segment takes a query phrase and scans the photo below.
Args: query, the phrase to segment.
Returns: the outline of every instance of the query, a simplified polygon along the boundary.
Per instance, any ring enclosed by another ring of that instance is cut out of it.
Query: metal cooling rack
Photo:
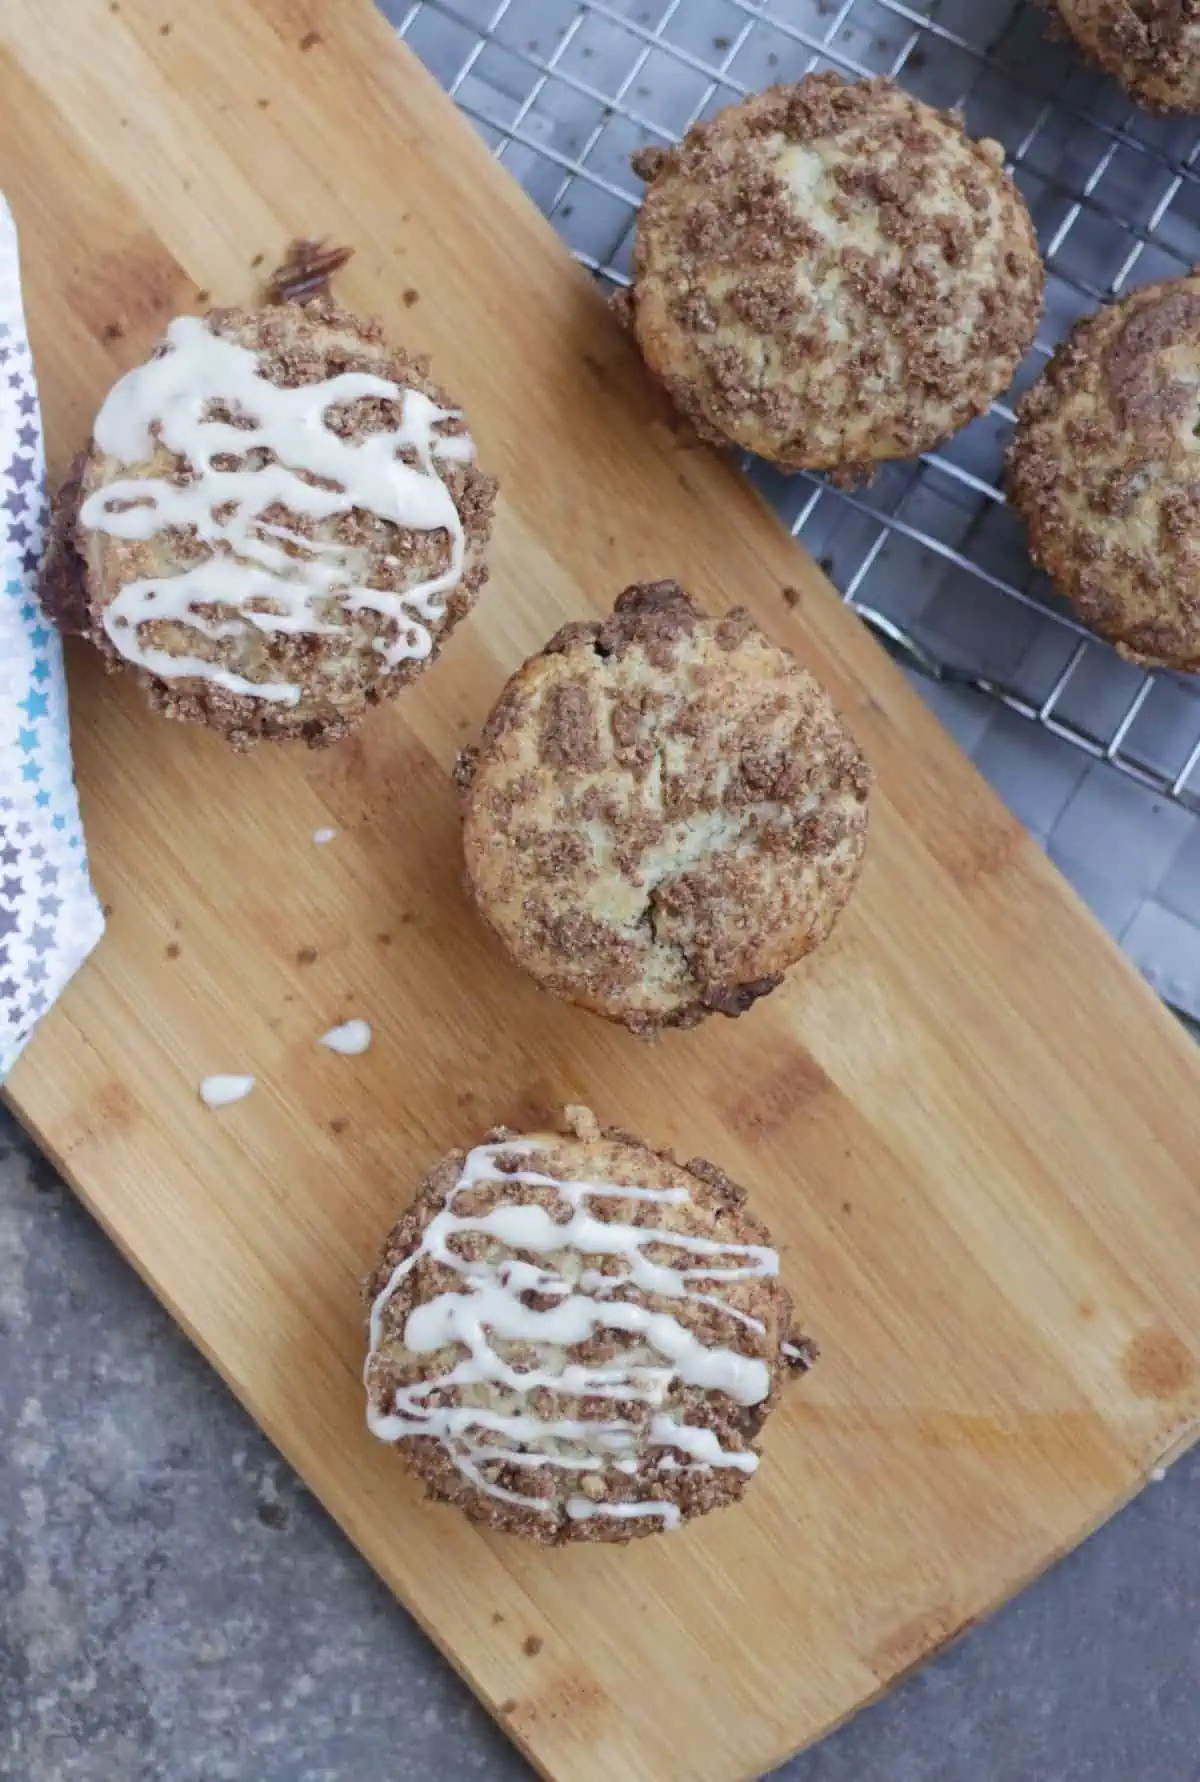
[[[971,133],[1001,139],[1039,230],[1049,274],[1043,329],[1009,396],[936,453],[886,468],[869,489],[849,494],[809,476],[785,477],[749,459],[745,467],[851,604],[913,672],[926,699],[1167,1000],[1200,1017],[1200,680],[1136,669],[1082,629],[1029,563],[1021,528],[1003,502],[1000,477],[1016,399],[1078,316],[1137,284],[1182,273],[1200,260],[1200,121],[1149,118],[1049,32],[1044,11],[1013,0],[378,0],[383,9],[587,267],[610,285],[626,284],[639,189],[628,162],[635,148],[676,139],[692,123],[753,89],[827,66],[855,76],[886,72],[933,105],[962,107]]]

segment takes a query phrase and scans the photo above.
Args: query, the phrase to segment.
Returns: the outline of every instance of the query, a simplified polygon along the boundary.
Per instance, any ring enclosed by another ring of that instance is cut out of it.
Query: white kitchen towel
[[[38,1022],[100,938],[105,922],[90,880],[72,764],[65,681],[59,637],[37,606],[36,581],[46,521],[42,432],[32,360],[24,324],[16,233],[9,206],[0,196],[0,1081],[4,1078]]]

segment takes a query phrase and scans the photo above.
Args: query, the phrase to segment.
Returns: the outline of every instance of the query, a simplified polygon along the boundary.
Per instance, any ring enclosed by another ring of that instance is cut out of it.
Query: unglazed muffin
[[[1055,0],[1059,14],[1082,49],[1107,72],[1114,76],[1133,97],[1152,110],[1200,113],[1200,7],[1195,0]]]
[[[969,139],[957,114],[932,110],[885,78],[852,83],[824,72],[756,95],[694,127],[676,147],[641,151],[633,165],[648,184],[637,228],[632,289],[619,302],[648,365],[705,438],[746,448],[786,467],[865,469],[877,461],[916,454],[959,429],[1003,390],[1034,337],[1045,279],[1033,227],[996,142]]]
[[[1031,553],[1086,622],[1135,661],[1193,671],[1200,669],[1200,276],[1149,285],[1079,323],[1018,409],[1018,426],[1009,454],[1008,496],[1028,526]]]
[[[791,1305],[767,1231],[746,1209],[744,1192],[712,1165],[696,1159],[683,1166],[618,1129],[602,1130],[586,1109],[568,1109],[565,1134],[494,1131],[471,1152],[454,1151],[433,1169],[388,1239],[369,1283],[370,1344],[365,1373],[369,1428],[396,1448],[433,1497],[455,1504],[474,1520],[541,1542],[620,1541],[665,1529],[740,1499],[759,1463],[759,1435],[789,1370],[811,1366],[815,1346],[790,1332]]]
[[[673,582],[627,588],[607,622],[569,624],[513,676],[486,724],[481,743],[460,757],[466,872],[475,901],[514,959],[546,989],[642,1034],[697,1023],[714,1012],[736,1016],[780,983],[784,970],[825,940],[857,880],[865,847],[869,774],[855,743],[815,680],[740,611],[711,619]]]
[[[247,312],[223,310],[175,320],[150,361],[120,379],[100,409],[92,439],[60,493],[42,584],[43,603],[62,628],[90,635],[112,667],[134,669],[155,706],[171,716],[206,723],[240,746],[265,738],[327,743],[352,727],[371,705],[395,693],[429,663],[483,585],[495,485],[476,468],[474,447],[457,407],[429,378],[426,363],[387,345],[378,327],[319,300]]]

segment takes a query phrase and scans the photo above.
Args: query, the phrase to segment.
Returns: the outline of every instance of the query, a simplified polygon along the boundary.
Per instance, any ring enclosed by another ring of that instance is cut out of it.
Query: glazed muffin
[[[1200,112],[1200,10],[1192,0],[1056,0],[1057,10],[1080,47],[1104,70],[1115,77],[1133,97],[1151,110]]]
[[[1045,278],[1031,221],[996,142],[969,139],[957,114],[932,110],[884,78],[852,83],[824,72],[756,95],[696,126],[673,148],[641,151],[633,166],[648,183],[637,231],[631,291],[619,302],[651,369],[704,438],[743,447],[786,467],[865,470],[878,461],[917,454],[959,429],[1004,389],[1035,335]]]
[[[386,344],[378,327],[320,301],[247,312],[224,310],[176,319],[150,361],[120,379],[99,411],[92,439],[60,492],[42,583],[43,603],[62,627],[89,635],[113,667],[135,671],[157,710],[210,725],[241,746],[262,739],[334,740],[423,670],[472,604],[484,580],[495,484],[476,468],[474,447],[456,405],[429,379],[426,364]]]
[[[456,1505],[474,1520],[541,1542],[620,1541],[666,1529],[740,1499],[759,1463],[759,1436],[789,1371],[811,1366],[815,1346],[790,1331],[791,1305],[767,1231],[746,1209],[744,1192],[712,1165],[696,1159],[683,1166],[619,1130],[601,1130],[587,1109],[569,1109],[565,1134],[495,1131],[470,1153],[452,1152],[433,1169],[388,1239],[368,1288],[371,1342],[365,1371],[368,1428],[396,1448],[433,1497]]]
[[[741,611],[711,619],[673,582],[627,588],[607,622],[570,624],[513,676],[486,724],[481,743],[460,757],[467,877],[475,901],[514,959],[546,989],[646,1036],[668,1026],[693,1026],[714,1012],[736,1016],[780,983],[784,970],[825,940],[857,880],[865,847],[869,775],[862,756],[820,686]]]
[[[1200,670],[1200,275],[1148,286],[1079,323],[1018,409],[1018,426],[1009,454],[1008,496],[1028,526],[1031,553],[1085,621],[1134,661],[1192,671]]]

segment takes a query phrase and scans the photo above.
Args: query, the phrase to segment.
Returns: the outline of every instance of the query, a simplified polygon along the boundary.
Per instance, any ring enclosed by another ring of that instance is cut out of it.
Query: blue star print
[[[89,879],[73,779],[60,646],[38,605],[36,585],[47,519],[38,403],[22,317],[15,234],[9,209],[0,195],[0,417],[0,1081],[18,1055],[37,1022],[99,939],[104,922]]]

